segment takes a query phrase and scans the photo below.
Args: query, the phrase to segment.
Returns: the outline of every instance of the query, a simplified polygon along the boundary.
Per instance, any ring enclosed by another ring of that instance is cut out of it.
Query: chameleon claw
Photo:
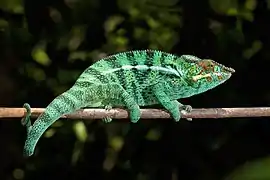
[[[105,117],[101,120],[105,123],[109,123],[112,122],[112,118],[108,116],[106,117]],[[105,108],[106,111],[110,111],[112,108],[112,106],[110,105],[106,105]]]
[[[192,106],[188,105],[184,105],[180,108],[183,108],[183,110],[187,111],[189,114],[192,110]]]
[[[112,122],[112,118],[108,117],[106,117],[101,120],[105,123],[109,123]]]
[[[192,106],[188,105],[184,105],[180,106],[180,111],[184,113],[190,113],[192,110]],[[186,120],[191,121],[192,121],[192,118],[186,118]]]
[[[112,108],[112,106],[110,105],[106,105],[105,108],[106,111],[110,111]]]

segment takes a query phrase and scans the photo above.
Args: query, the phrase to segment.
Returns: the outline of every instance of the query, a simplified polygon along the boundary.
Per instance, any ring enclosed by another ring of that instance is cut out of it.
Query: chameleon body
[[[24,148],[24,156],[31,156],[39,139],[49,126],[51,125],[63,115],[70,113],[85,107],[104,107],[109,109],[112,107],[125,107],[128,111],[131,122],[136,123],[140,117],[140,106],[145,106],[157,104],[161,104],[170,114],[175,121],[179,121],[181,117],[181,110],[191,111],[191,106],[179,103],[176,99],[184,98],[199,94],[211,89],[221,84],[230,78],[234,70],[209,59],[203,59],[190,55],[186,55],[178,56],[160,51],[154,50],[135,50],[115,54],[104,58],[98,61],[89,67],[81,74],[72,87],[62,94],[57,97],[47,106],[45,110],[31,126],[30,119],[30,105],[24,104],[29,113],[21,122],[27,127],[27,137]],[[107,117],[107,121],[112,120]]]

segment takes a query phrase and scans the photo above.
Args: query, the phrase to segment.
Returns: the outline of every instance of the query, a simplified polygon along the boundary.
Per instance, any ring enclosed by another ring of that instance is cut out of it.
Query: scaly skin
[[[161,104],[171,115],[175,121],[179,121],[181,117],[181,110],[191,111],[191,106],[181,104],[176,100],[199,94],[211,89],[221,84],[230,78],[234,70],[223,65],[219,64],[212,60],[202,59],[189,55],[178,56],[163,52],[154,50],[138,50],[119,53],[103,58],[85,70],[79,77],[73,86],[68,90],[54,99],[46,108],[44,112],[38,118],[32,126],[30,120],[30,106],[25,103],[25,108],[29,111],[25,119],[22,120],[27,129],[27,137],[24,148],[24,156],[31,156],[39,139],[49,126],[50,126],[63,115],[70,113],[85,107],[102,107],[109,110],[112,107],[125,107],[129,112],[131,122],[136,123],[140,117],[140,106],[145,106],[157,104]],[[104,122],[110,122],[111,118],[104,118]]]

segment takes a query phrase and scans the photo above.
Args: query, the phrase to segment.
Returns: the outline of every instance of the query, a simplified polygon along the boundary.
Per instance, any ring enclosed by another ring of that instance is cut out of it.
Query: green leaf
[[[5,19],[0,19],[0,30],[5,28],[8,27],[9,24],[8,21],[4,20]]]
[[[55,133],[56,132],[54,128],[51,128],[49,129],[45,132],[44,137],[48,138],[52,137]]]
[[[37,46],[33,48],[32,52],[32,56],[35,61],[42,65],[46,66],[50,65],[51,61],[49,57],[45,51],[45,47],[43,46],[46,46],[42,43],[38,44]]]
[[[216,12],[220,14],[224,14],[234,16],[238,14],[238,4],[237,0],[224,0],[220,1],[214,0],[209,0],[209,3],[212,9]]]
[[[82,61],[86,60],[88,54],[86,52],[82,51],[74,51],[76,52],[71,52],[69,55],[69,59],[68,57],[69,62],[74,62],[74,61],[79,59],[80,60],[84,60]]]
[[[160,21],[157,20],[149,16],[148,16],[146,20],[147,20],[147,25],[148,23],[149,27],[154,29],[155,28],[161,27],[160,26]]]
[[[44,71],[42,70],[44,69],[34,68],[33,71],[33,76],[36,81],[41,81],[46,79],[46,75]]]
[[[119,151],[123,146],[124,142],[122,137],[116,136],[117,137],[113,137],[110,141],[110,145],[115,151]]]
[[[251,11],[255,9],[257,5],[257,1],[255,0],[246,0],[245,5],[246,9],[251,10]]]
[[[88,134],[87,130],[84,123],[82,122],[77,122],[73,125],[73,129],[76,135],[77,139],[81,142],[85,142],[87,138]]]
[[[23,3],[23,1],[21,0],[0,0],[0,9],[2,9],[6,11],[9,11],[15,13],[20,13],[20,14],[24,12]]]
[[[34,66],[35,65],[28,63],[30,64],[26,64],[25,69],[26,72],[28,76],[36,80],[37,81],[41,81],[46,79],[46,75],[43,69],[38,68]]]
[[[266,0],[267,4],[267,8],[270,9],[270,0]]]
[[[124,21],[124,18],[121,16],[112,16],[105,22],[104,27],[106,32],[111,32],[115,30],[117,26],[118,25]]]
[[[156,141],[160,138],[161,134],[159,130],[155,129],[151,129],[146,135],[146,139],[153,141]]]
[[[240,13],[239,12],[236,8],[230,8],[228,9],[226,14],[230,16],[236,16]]]
[[[135,38],[142,41],[143,40],[147,39],[146,36],[147,38],[146,34],[147,36],[147,30],[144,29],[139,27],[135,27],[134,30],[134,38]]]
[[[257,40],[258,41],[254,41],[251,47],[252,48],[246,49],[243,53],[243,55],[245,59],[249,59],[253,56],[261,49],[263,44],[262,43],[261,41]]]
[[[155,6],[155,5],[163,7],[161,6],[165,7],[164,6],[166,7],[167,5],[167,7],[176,6],[176,5],[179,0],[148,0],[147,3],[148,4]]]
[[[83,26],[76,26],[72,28],[71,33],[71,38],[69,40],[68,47],[70,51],[73,51],[77,49],[83,41],[85,37],[85,27]]]
[[[74,82],[78,77],[81,72],[79,71],[74,71],[76,70],[70,71],[72,70],[59,69],[57,73],[57,78],[61,84],[66,84],[72,82]]]
[[[79,141],[76,141],[74,145],[74,147],[71,160],[71,164],[74,166],[76,165],[79,160],[82,153],[83,153],[83,149],[84,143]]]
[[[261,159],[249,162],[248,162],[234,170],[234,172],[233,172],[224,179],[226,180],[263,180],[270,179],[270,173],[269,169],[270,165],[270,157],[266,157]]]
[[[24,178],[25,174],[24,170],[16,168],[17,169],[14,169],[12,174],[13,174],[14,179],[19,179],[17,180],[21,179],[24,179],[25,177]]]
[[[250,21],[251,23],[254,19],[254,16],[252,12],[247,10],[242,12],[241,13],[241,17],[242,17],[246,20]]]

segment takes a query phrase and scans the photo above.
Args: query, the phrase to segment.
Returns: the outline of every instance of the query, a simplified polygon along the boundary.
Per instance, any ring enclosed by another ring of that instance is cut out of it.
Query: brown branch
[[[256,108],[220,108],[198,109],[193,109],[191,113],[183,114],[182,117],[185,118],[222,118],[245,117],[265,117],[270,116],[270,107],[258,107]],[[100,119],[108,115],[115,119],[128,119],[128,112],[123,109],[116,108],[111,110],[108,112],[103,109],[85,109],[79,110],[74,113],[68,114],[63,116],[62,118],[77,119]],[[165,110],[155,109],[141,109],[141,119],[163,119],[170,118],[170,116]],[[23,118],[26,114],[26,110],[23,108],[0,108],[0,118]],[[36,118],[46,109],[42,108],[31,108],[32,113],[31,116],[32,118]]]

